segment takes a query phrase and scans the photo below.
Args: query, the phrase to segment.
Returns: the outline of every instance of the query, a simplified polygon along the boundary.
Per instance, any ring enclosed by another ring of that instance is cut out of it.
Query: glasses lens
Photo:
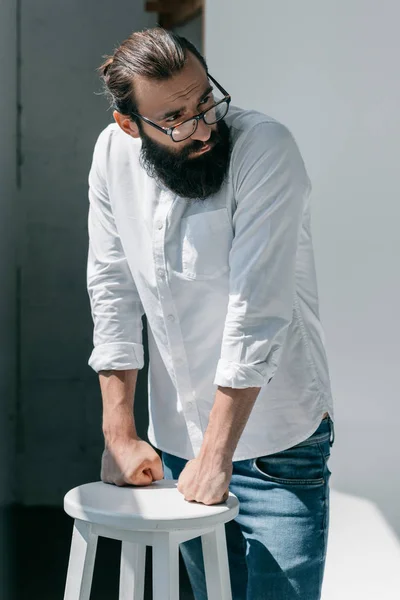
[[[211,124],[215,123],[225,117],[228,111],[229,105],[227,101],[224,101],[219,104],[209,109],[204,115],[204,119],[207,124]]]
[[[174,128],[172,135],[174,141],[181,141],[191,136],[194,132],[196,128],[196,120],[189,120]]]

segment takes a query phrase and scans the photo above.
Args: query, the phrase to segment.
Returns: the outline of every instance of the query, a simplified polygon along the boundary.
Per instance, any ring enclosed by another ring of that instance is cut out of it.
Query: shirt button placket
[[[183,342],[179,326],[179,322],[173,313],[174,307],[173,299],[169,288],[166,267],[166,261],[164,249],[166,229],[164,225],[167,214],[169,209],[169,205],[160,203],[159,210],[156,216],[154,224],[153,247],[153,253],[158,279],[157,285],[159,290],[161,307],[163,313],[166,317],[165,322],[165,326],[167,330],[167,336],[170,342],[170,349],[176,377],[176,381],[179,393],[183,399],[183,410],[194,452],[197,453],[200,449],[202,438],[202,433],[199,416],[196,404],[192,396],[190,378],[186,363],[182,356],[178,355],[176,351],[183,347]]]

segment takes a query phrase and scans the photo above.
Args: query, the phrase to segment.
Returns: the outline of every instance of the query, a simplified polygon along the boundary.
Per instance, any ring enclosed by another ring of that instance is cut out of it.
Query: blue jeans
[[[293,447],[274,454],[233,462],[233,472],[229,488],[239,499],[240,509],[237,517],[225,525],[233,600],[320,600],[325,563],[329,523],[329,481],[331,473],[327,465],[334,440],[334,423],[328,415],[321,422],[318,428],[309,438]],[[199,537],[179,545],[196,600],[207,600],[201,541]],[[187,461],[162,451],[165,479],[178,479]]]

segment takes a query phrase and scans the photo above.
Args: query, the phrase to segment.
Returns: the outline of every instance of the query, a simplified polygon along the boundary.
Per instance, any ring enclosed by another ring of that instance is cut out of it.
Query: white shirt
[[[151,178],[139,164],[140,141],[123,132],[116,123],[108,125],[100,134],[95,145],[89,179],[89,242],[87,282],[94,324],[93,350],[88,363],[95,371],[137,369],[144,367],[141,317],[145,312],[148,325],[149,366],[148,379],[149,413],[148,439],[157,448],[186,459],[195,458],[200,449],[218,385],[235,388],[262,387],[232,459],[238,461],[281,451],[303,441],[316,430],[326,410],[333,420],[333,405],[323,331],[319,318],[318,297],[310,224],[310,182],[295,140],[285,126],[262,113],[231,106],[225,120],[232,132],[233,145],[228,176],[220,191],[206,200],[194,202],[178,196]]]

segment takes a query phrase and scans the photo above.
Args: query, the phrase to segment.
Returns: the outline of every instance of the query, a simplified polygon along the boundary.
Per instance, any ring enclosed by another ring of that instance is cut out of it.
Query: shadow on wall
[[[86,287],[88,176],[95,142],[102,129],[113,119],[105,99],[96,95],[102,88],[96,70],[104,57],[134,31],[156,25],[156,15],[144,11],[144,3],[119,0],[117,12],[111,3],[81,3],[76,0],[68,2],[44,0],[40,5],[22,2],[20,12],[21,44],[21,143],[23,154],[20,207],[24,222],[21,253],[22,284],[21,293],[21,364],[18,467],[19,479],[19,500],[26,505],[61,506],[64,493],[76,485],[99,478],[103,440],[101,426],[101,398],[98,376],[87,364],[92,348],[93,327]],[[145,435],[147,415],[146,369],[139,376],[136,408],[139,430]]]

